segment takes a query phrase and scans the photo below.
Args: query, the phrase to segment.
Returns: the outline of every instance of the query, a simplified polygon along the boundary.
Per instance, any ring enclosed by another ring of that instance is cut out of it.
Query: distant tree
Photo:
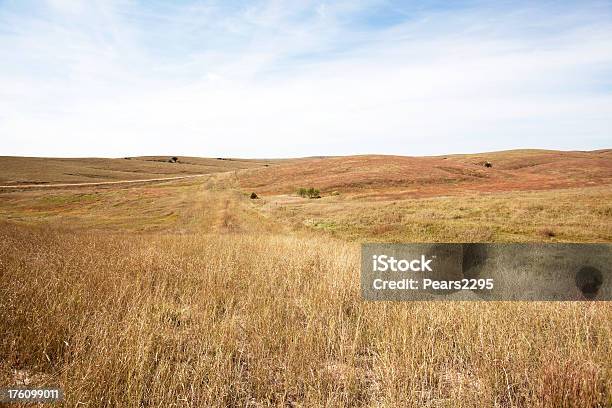
[[[257,199],[259,198],[257,194],[254,192],[253,191],[250,195],[250,199]]]

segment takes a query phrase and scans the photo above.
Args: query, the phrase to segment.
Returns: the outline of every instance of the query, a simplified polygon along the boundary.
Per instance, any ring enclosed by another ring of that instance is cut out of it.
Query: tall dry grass
[[[359,297],[358,246],[322,237],[302,237],[252,232],[172,235],[129,235],[63,231],[56,227],[28,227],[0,223],[0,384],[58,384],[66,389],[65,406],[106,407],[297,406],[532,407],[599,407],[612,406],[611,305],[600,303],[365,303]]]
[[[388,200],[383,197],[359,198],[341,196],[328,196],[321,200],[289,200],[280,196],[262,200],[257,204],[261,211],[282,223],[290,223],[294,225],[307,225],[319,231],[345,240],[395,242],[552,242],[612,242],[612,189],[606,186],[584,188],[527,192],[516,191],[485,195],[468,193],[456,196],[440,196],[428,198]]]

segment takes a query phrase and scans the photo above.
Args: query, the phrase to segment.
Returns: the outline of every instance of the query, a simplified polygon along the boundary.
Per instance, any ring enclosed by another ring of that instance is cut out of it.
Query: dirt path
[[[0,185],[0,189],[21,189],[44,188],[52,188],[71,187],[88,186],[111,185],[120,184],[143,183],[152,182],[167,181],[185,179],[205,176],[209,174],[198,174],[194,175],[161,178],[130,180],[111,181],[99,182],[71,183],[47,184],[10,185]]]

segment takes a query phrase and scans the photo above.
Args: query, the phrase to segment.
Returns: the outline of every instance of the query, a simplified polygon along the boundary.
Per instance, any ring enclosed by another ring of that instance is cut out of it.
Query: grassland
[[[542,164],[557,176],[547,187],[530,183],[518,188],[495,172],[489,185],[463,172],[467,168],[480,173],[479,156],[458,156],[442,176],[418,184],[411,181],[408,161],[394,165],[405,170],[403,180],[385,182],[383,175],[367,175],[370,157],[302,160],[303,176],[294,178],[296,163],[219,172],[200,178],[143,185],[0,192],[0,384],[59,384],[67,390],[65,406],[178,407],[221,406],[598,407],[612,406],[612,328],[610,304],[593,302],[539,303],[364,303],[359,296],[359,242],[364,240],[407,241],[611,241],[612,219],[609,161],[601,151],[584,172],[571,164]],[[322,188],[323,198],[308,200],[294,195],[294,184]],[[546,152],[509,152],[495,159],[522,163]],[[353,161],[348,176],[340,177],[326,164]],[[461,172],[458,188],[446,180]],[[499,169],[509,178],[523,170]],[[548,177],[545,170],[533,172],[540,181]],[[263,198],[251,201],[247,195],[254,190]],[[375,183],[364,183],[357,173],[373,178]],[[580,166],[591,159],[578,152]]]
[[[418,158],[385,156],[366,156],[316,159],[305,163],[291,163],[270,169],[260,168],[238,173],[239,185],[247,191],[251,189],[264,195],[257,203],[262,214],[279,222],[296,226],[306,225],[344,240],[402,242],[424,241],[433,242],[523,242],[527,241],[612,242],[612,151],[570,152],[520,150],[484,154]],[[296,196],[297,185],[321,187],[323,198],[319,200],[302,199]],[[485,168],[482,163],[492,161],[493,168]]]
[[[178,157],[178,162],[170,163],[171,156],[156,156],[130,157],[114,159],[98,158],[41,158],[0,156],[0,185],[18,186],[23,185],[40,184],[101,182],[127,180],[135,180],[214,173],[234,170],[269,166],[281,161],[259,160],[249,160],[225,158],[208,158]]]
[[[385,200],[336,196],[325,197],[320,200],[300,199],[284,195],[262,199],[256,203],[263,214],[272,219],[295,226],[306,225],[332,236],[351,241],[418,242],[612,242],[612,190],[608,187],[592,187],[528,192],[509,192],[436,197]]]

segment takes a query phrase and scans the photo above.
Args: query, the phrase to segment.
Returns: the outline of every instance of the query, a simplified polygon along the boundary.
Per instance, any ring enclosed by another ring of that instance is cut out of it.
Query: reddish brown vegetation
[[[286,194],[294,192],[295,187],[305,183],[317,186],[324,194],[333,191],[349,192],[360,196],[373,195],[381,198],[404,197],[423,197],[478,192],[529,191],[605,185],[612,184],[612,151],[607,150],[588,152],[567,152],[532,150],[524,150],[471,155],[459,155],[431,157],[382,156],[376,155],[306,159],[292,162],[271,168],[262,168],[240,173],[240,182],[243,188],[255,188],[269,194]],[[496,164],[491,168],[485,168],[482,163],[488,160]]]

